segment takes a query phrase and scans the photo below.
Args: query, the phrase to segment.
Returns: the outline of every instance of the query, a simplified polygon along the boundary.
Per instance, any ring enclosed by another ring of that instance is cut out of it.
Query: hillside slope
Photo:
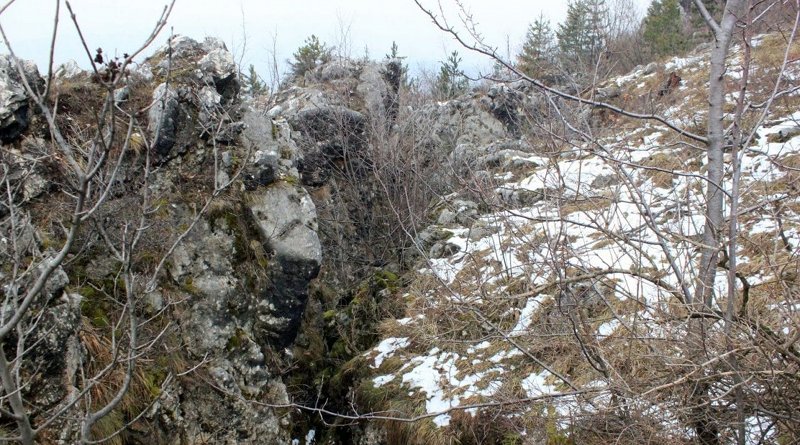
[[[423,417],[417,424],[382,419],[386,443],[446,443],[454,434],[461,443],[691,443],[694,408],[687,404],[691,391],[686,382],[707,385],[716,425],[727,444],[737,426],[737,404],[743,404],[748,443],[790,443],[797,439],[795,409],[800,400],[797,388],[800,293],[797,280],[800,237],[798,174],[800,143],[795,85],[796,66],[782,74],[780,90],[790,92],[776,100],[762,122],[760,109],[753,109],[745,120],[756,125],[751,143],[739,154],[741,174],[734,313],[732,323],[723,320],[728,303],[727,254],[718,269],[711,312],[697,315],[687,308],[686,299],[695,283],[699,245],[704,223],[705,153],[702,146],[653,121],[635,121],[592,111],[592,125],[564,140],[533,125],[523,139],[524,151],[497,151],[491,163],[477,158],[463,174],[474,187],[445,197],[433,210],[438,222],[416,236],[424,255],[401,298],[406,306],[405,318],[383,322],[381,342],[362,357],[361,383],[354,393],[363,412],[378,412],[381,418]],[[607,82],[597,94],[617,89],[612,102],[625,107],[647,105],[681,127],[703,131],[707,53],[700,49],[687,57],[670,59]],[[751,83],[745,100],[753,104],[765,101],[775,87],[777,35],[755,38]],[[728,107],[733,112],[743,60],[740,47],[730,61]],[[702,345],[692,344],[691,323],[704,318]],[[656,95],[673,72],[682,79],[673,91]],[[725,191],[731,193],[732,158],[728,153]]]

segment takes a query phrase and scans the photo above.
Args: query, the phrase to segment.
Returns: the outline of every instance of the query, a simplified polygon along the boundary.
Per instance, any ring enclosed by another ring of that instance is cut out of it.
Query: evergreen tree
[[[255,97],[259,95],[264,94],[267,90],[265,83],[261,80],[255,69],[254,65],[251,64],[249,67],[248,73],[245,77],[245,86],[246,90],[251,96]]]
[[[290,62],[292,73],[296,78],[304,75],[308,71],[315,68],[320,64],[327,62],[331,59],[333,48],[329,48],[326,44],[321,42],[315,35],[311,35],[297,51],[293,54],[294,62]]]
[[[393,41],[390,50],[390,52],[386,54],[385,58],[388,59],[394,59],[399,58],[399,48],[396,42],[397,41]]]
[[[676,54],[686,50],[688,46],[688,42],[682,21],[680,6],[678,0],[654,0],[648,9],[643,26],[643,37],[646,43],[655,56],[659,56]]]
[[[529,76],[539,78],[551,71],[551,67],[554,48],[554,37],[549,20],[545,18],[543,14],[540,15],[528,28],[521,52],[517,57],[517,65],[520,71]]]
[[[391,68],[391,70],[399,69],[399,73],[397,73],[399,81],[399,85],[408,85],[408,65],[401,62],[406,56],[399,56],[399,48],[396,42],[394,40],[390,49],[390,52],[385,55],[386,62],[396,61],[396,68]]]
[[[435,91],[438,96],[444,99],[451,99],[466,92],[468,87],[468,80],[459,66],[462,60],[457,51],[453,51],[445,62],[441,62],[442,66],[436,80]]]
[[[561,54],[570,65],[580,65],[593,64],[605,48],[606,42],[606,28],[608,24],[608,10],[605,4],[605,0],[571,0],[568,6],[567,17],[564,23],[560,24],[556,33]]]

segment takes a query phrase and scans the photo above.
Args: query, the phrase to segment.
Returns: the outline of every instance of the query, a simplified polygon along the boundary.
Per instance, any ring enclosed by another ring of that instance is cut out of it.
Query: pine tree
[[[552,60],[554,51],[554,37],[549,20],[545,18],[543,14],[540,15],[528,28],[521,52],[517,57],[517,64],[520,71],[529,76],[536,78],[540,78],[551,71]]]
[[[333,48],[328,48],[326,44],[321,42],[315,35],[311,35],[297,51],[293,54],[294,62],[290,62],[292,73],[295,77],[303,76],[306,72],[317,67],[319,64],[324,63],[330,60]]]
[[[571,0],[568,6],[567,17],[564,23],[560,24],[556,32],[561,55],[569,65],[579,65],[594,64],[605,48],[606,42],[606,29],[608,22],[608,10],[605,4],[605,0]]]
[[[246,90],[251,96],[255,97],[259,95],[264,94],[267,90],[265,83],[261,80],[255,69],[254,65],[251,64],[249,67],[248,73],[245,77],[246,82],[245,86]]]
[[[396,61],[396,64],[399,70],[397,74],[399,77],[399,85],[408,85],[408,65],[400,62],[407,57],[399,55],[399,48],[396,42],[394,40],[389,52],[385,56],[386,62]]]
[[[643,37],[646,43],[654,55],[659,56],[676,54],[686,50],[688,46],[688,42],[683,26],[680,8],[678,0],[654,0],[648,9],[643,26]]]
[[[586,49],[588,56],[588,60],[593,64],[606,48],[607,42],[607,32],[609,24],[609,13],[604,0],[586,0],[588,14],[587,45]]]
[[[438,76],[436,80],[435,91],[438,96],[444,99],[451,99],[466,92],[468,87],[468,80],[459,66],[462,60],[457,51],[453,51],[445,62],[441,62],[442,65]]]

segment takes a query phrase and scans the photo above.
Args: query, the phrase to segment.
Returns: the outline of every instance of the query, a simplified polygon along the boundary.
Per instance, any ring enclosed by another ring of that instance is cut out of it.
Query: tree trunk
[[[723,152],[725,145],[724,110],[726,62],[733,34],[738,18],[742,16],[747,0],[728,0],[721,22],[717,25],[711,17],[705,17],[712,29],[715,42],[711,55],[709,79],[709,108],[707,126],[707,172],[705,221],[700,258],[693,301],[687,301],[690,311],[694,313],[706,312],[714,306],[714,286],[722,240],[720,235],[724,222],[723,207],[724,203],[723,180],[724,169]],[[695,381],[691,396],[691,405],[695,406],[693,416],[693,425],[698,441],[704,445],[716,445],[720,443],[718,429],[714,422],[715,416],[710,406],[707,385]],[[689,352],[696,364],[701,362],[706,350],[704,345],[705,320],[699,316],[691,323],[690,330]]]

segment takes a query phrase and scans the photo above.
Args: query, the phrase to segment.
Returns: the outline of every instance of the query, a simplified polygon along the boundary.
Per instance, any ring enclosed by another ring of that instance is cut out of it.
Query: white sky
[[[266,77],[272,44],[272,36],[277,35],[277,59],[283,64],[310,34],[315,34],[328,44],[349,50],[351,56],[362,57],[367,47],[371,58],[382,58],[396,40],[400,52],[412,69],[437,69],[437,61],[442,60],[454,49],[459,49],[465,70],[471,74],[489,70],[492,64],[479,55],[469,54],[436,28],[411,0],[177,0],[167,28],[146,54],[165,43],[170,30],[200,40],[207,35],[221,38],[244,65],[254,64],[261,75]],[[148,35],[167,0],[71,0],[72,5],[91,50],[101,46],[107,54],[129,52]],[[505,53],[509,41],[512,54],[516,52],[530,22],[543,12],[555,24],[565,17],[567,0],[461,0],[470,9],[487,41]],[[18,0],[0,16],[0,21],[18,56],[34,60],[42,71],[46,70],[56,0]],[[57,64],[73,59],[86,68],[87,60],[63,3],[55,59]],[[453,0],[441,0],[445,13],[453,21],[459,20]],[[635,0],[642,14],[650,0]],[[424,5],[436,6],[436,0],[423,0]],[[349,38],[341,35],[349,29]]]

